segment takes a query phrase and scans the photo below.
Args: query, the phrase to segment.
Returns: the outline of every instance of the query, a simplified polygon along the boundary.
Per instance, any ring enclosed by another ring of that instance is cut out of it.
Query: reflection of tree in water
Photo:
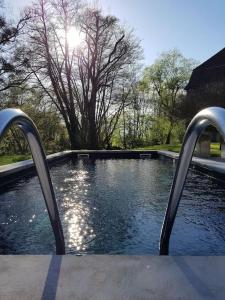
[[[199,172],[191,170],[189,173],[185,186],[183,196],[181,200],[182,209],[185,211],[185,216],[187,221],[195,224],[198,226],[202,226],[205,230],[209,232],[209,237],[215,235],[219,238],[225,240],[224,226],[225,222],[225,187],[223,182],[214,179]]]
[[[5,186],[0,189],[0,201],[1,209],[0,220],[1,248],[7,249],[7,253],[22,253],[26,254],[31,253],[36,254],[54,253],[54,240],[44,201],[37,176],[32,178],[28,177],[24,180],[20,180],[16,183]]]

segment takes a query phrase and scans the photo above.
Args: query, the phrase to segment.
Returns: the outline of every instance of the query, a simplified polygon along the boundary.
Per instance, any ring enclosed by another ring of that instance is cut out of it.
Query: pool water
[[[170,161],[154,160],[117,159],[113,160],[71,160],[50,169],[61,218],[65,237],[67,253],[76,254],[131,254],[144,255],[149,254],[158,255],[159,238],[175,167]],[[190,170],[180,205],[170,243],[170,255],[225,255],[225,185],[201,173]],[[0,254],[54,254],[54,239],[37,176],[25,180],[21,180],[15,184],[0,190],[0,203],[1,207],[0,222]]]

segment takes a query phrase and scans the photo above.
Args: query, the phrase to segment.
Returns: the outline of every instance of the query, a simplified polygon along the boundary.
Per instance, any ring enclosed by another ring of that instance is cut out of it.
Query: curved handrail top
[[[7,131],[11,124],[17,122],[18,120],[18,123],[31,123],[36,130],[38,130],[37,129],[34,123],[22,110],[18,109],[8,108],[9,109],[4,109],[0,111],[0,121],[1,119],[0,126],[0,135],[2,136]]]
[[[220,107],[210,107],[202,110],[198,113],[196,115],[192,120],[189,125],[186,132],[187,134],[190,128],[191,128],[202,121],[208,121],[206,122],[204,127],[207,127],[208,125],[212,125],[217,128],[217,129],[223,137],[225,140],[225,109]]]

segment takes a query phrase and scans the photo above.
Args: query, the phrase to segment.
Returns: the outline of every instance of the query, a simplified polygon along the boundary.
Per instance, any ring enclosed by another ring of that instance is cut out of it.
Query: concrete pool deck
[[[52,299],[101,300],[114,300],[175,299],[225,299],[225,286],[224,282],[225,272],[225,257],[170,257],[148,256],[119,256],[95,255],[78,257],[74,256],[0,256],[0,264],[1,268],[0,277],[0,299],[19,299],[17,300],[35,299],[54,300]]]
[[[202,171],[207,174],[222,180],[225,181],[225,159],[223,158],[207,158],[193,157],[192,160],[192,164],[191,162],[192,167],[195,167],[201,171]],[[176,160],[179,158],[179,153],[177,153],[169,151],[158,151],[158,154],[160,158],[167,158],[171,159]]]

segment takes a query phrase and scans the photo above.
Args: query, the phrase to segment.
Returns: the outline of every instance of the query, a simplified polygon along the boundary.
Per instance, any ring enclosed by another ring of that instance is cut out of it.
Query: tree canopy
[[[170,143],[170,136],[174,126],[176,122],[179,118],[179,113],[180,103],[184,94],[184,89],[190,77],[192,71],[196,63],[194,60],[185,58],[177,49],[162,53],[155,63],[149,67],[145,68],[145,80],[147,81],[149,89],[152,90],[153,104],[156,115],[165,117],[168,121],[169,125],[167,138],[166,143]]]
[[[141,63],[143,54],[140,42],[132,30],[128,30],[115,16],[105,14],[99,9],[93,7],[81,0],[35,0],[32,6],[26,8],[20,20],[16,23],[7,21],[5,17],[0,17],[0,78],[1,108],[10,107],[20,107],[31,115],[41,129],[41,134],[49,152],[61,149],[62,143],[66,149],[70,143],[71,149],[99,149],[117,147],[125,148],[158,143],[171,142],[171,137],[175,136],[179,141],[182,136],[184,126],[180,119],[182,115],[179,109],[186,104],[184,88],[196,63],[191,59],[187,59],[176,49],[162,53],[154,63],[143,70]],[[17,143],[22,138],[18,136],[16,149],[22,153],[26,147]],[[46,127],[45,116],[51,123]],[[15,137],[17,132],[11,132]]]
[[[56,1],[40,0],[30,11],[31,17],[28,27],[29,46],[27,50],[27,55],[29,62],[29,67],[33,74],[37,84],[44,90],[49,99],[59,111],[65,123],[73,150],[81,147],[95,149],[105,146],[110,138],[121,113],[122,106],[130,89],[133,78],[133,71],[137,62],[140,58],[141,50],[132,33],[126,31],[114,16],[104,16],[101,11],[80,5],[78,1],[54,0]],[[82,38],[78,47],[74,47],[68,34],[72,29],[77,31]]]

